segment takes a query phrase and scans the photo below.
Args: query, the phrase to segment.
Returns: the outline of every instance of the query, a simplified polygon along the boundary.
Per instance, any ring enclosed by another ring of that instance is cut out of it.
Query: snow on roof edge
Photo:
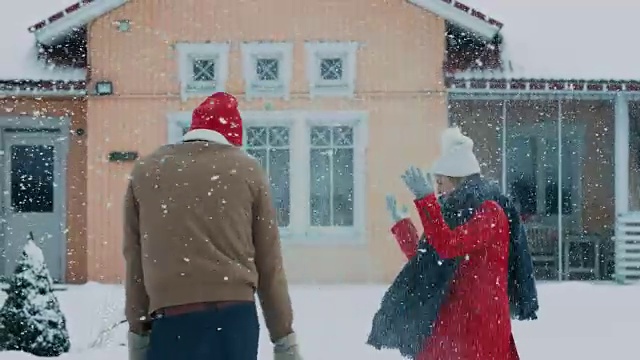
[[[491,39],[495,37],[503,26],[502,22],[460,1],[454,0],[406,0],[409,2],[444,19],[453,23],[474,33],[483,38]]]
[[[32,24],[38,19],[42,19],[45,15],[66,7],[79,0],[22,0],[12,5],[11,11],[0,12],[0,51],[3,55],[3,60],[0,69],[0,81],[40,81],[44,82],[55,81],[87,81],[87,70],[60,66],[54,66],[39,59],[39,47],[33,34],[23,29]]]
[[[75,28],[86,24],[98,18],[127,3],[129,0],[80,0],[75,2],[61,10],[39,22],[28,27],[28,31],[35,34],[37,40],[41,43],[49,45],[54,44]]]

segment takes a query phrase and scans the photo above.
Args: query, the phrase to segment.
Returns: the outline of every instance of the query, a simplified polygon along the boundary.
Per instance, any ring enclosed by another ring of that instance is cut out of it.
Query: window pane
[[[349,126],[338,126],[333,128],[333,137],[334,145],[339,146],[353,146],[353,128]]]
[[[249,127],[246,129],[247,133],[247,142],[246,151],[259,161],[269,179],[274,203],[277,213],[277,219],[279,227],[287,227],[290,223],[291,202],[290,201],[290,160],[289,137],[289,128],[280,126],[274,126],[270,127]]]
[[[267,145],[267,127],[248,127],[247,130],[247,147],[261,147]]]
[[[311,146],[331,146],[331,127],[323,126],[315,126],[311,128],[310,138]]]
[[[322,80],[334,81],[341,80],[343,76],[343,62],[341,58],[327,58],[321,59],[320,66],[320,72]]]
[[[310,158],[310,177],[311,181],[310,196],[310,221],[312,226],[331,226],[331,149],[311,149]]]
[[[289,145],[289,133],[288,128],[284,127],[270,127],[269,130],[269,145],[272,146],[280,147]]]
[[[558,202],[559,198],[558,193],[559,177],[558,164],[558,147],[557,140],[541,139],[540,142],[544,149],[544,150],[541,156],[541,161],[543,164],[543,174],[545,186],[544,203],[544,215],[558,215]]]
[[[273,194],[274,204],[277,211],[277,219],[279,226],[284,227],[288,226],[290,222],[290,154],[288,149],[270,149],[269,154],[268,173]]]
[[[510,187],[509,191],[514,198],[515,202],[520,208],[521,215],[525,217],[535,216],[537,212],[537,182],[536,175],[537,171],[536,167],[537,163],[536,158],[537,150],[535,138],[524,136],[513,136],[509,142],[509,146],[507,150],[508,178],[510,181]]]
[[[354,159],[354,153],[352,148],[343,148],[339,149],[335,149],[333,153],[333,207],[334,213],[333,226],[354,226],[353,211],[354,189],[353,167]]]
[[[316,126],[311,128],[310,137],[311,142],[310,159],[310,221],[312,226],[354,226],[354,170],[353,128],[348,126]]]
[[[263,81],[278,81],[279,77],[278,59],[270,58],[261,58],[256,60],[256,72],[258,80]]]
[[[14,212],[27,213],[25,212],[36,213],[53,212],[54,188],[54,147],[41,145],[13,145],[10,150],[11,156],[11,205]]]
[[[215,81],[215,60],[211,59],[193,59],[193,81]]]
[[[563,215],[568,215],[580,210],[581,205],[577,195],[581,192],[580,186],[581,176],[581,170],[579,166],[582,162],[582,155],[580,143],[582,140],[577,137],[577,135],[571,134],[571,136],[562,137],[562,211]]]

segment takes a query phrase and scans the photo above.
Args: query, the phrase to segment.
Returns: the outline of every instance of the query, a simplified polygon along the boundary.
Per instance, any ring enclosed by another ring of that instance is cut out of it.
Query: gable
[[[59,42],[75,29],[80,28],[95,19],[125,4],[128,0],[74,0],[76,1],[53,14],[29,27],[29,32],[33,33],[39,43],[47,45],[52,45]]]
[[[406,0],[419,7],[429,11],[441,17],[449,22],[476,34],[476,35],[485,39],[490,40],[497,36],[500,30],[503,26],[503,23],[484,13],[475,8],[470,6],[463,2],[454,0]]]
[[[69,4],[71,0],[22,0],[13,3],[9,11],[0,12],[0,51],[2,55],[2,66],[0,66],[0,93],[26,93],[49,92],[58,89],[65,90],[82,90],[85,86],[81,83],[85,80],[86,74],[85,69],[62,66],[58,66],[44,59],[43,49],[36,42],[32,34],[24,30],[31,24],[59,9],[61,5]]]

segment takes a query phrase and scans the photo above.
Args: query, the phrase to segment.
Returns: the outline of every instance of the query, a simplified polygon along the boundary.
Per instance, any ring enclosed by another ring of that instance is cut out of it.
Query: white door
[[[65,163],[67,144],[67,136],[58,130],[37,130],[29,131],[18,129],[3,129],[1,134],[2,154],[2,171],[4,178],[2,185],[2,243],[4,276],[11,275],[24,246],[31,236],[42,250],[48,267],[55,282],[64,280],[66,259],[65,182]]]

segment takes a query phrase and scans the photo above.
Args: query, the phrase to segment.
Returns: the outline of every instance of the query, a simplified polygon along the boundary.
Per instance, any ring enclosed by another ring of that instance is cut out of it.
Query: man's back
[[[172,360],[176,358],[195,359],[219,358],[240,360],[257,358],[259,325],[253,296],[257,290],[268,331],[274,344],[274,353],[286,359],[300,359],[292,326],[292,311],[282,261],[276,215],[269,192],[269,185],[259,164],[239,148],[242,144],[242,122],[235,97],[225,93],[214,93],[193,111],[191,127],[179,144],[163,146],[137,163],[132,172],[124,201],[124,227],[123,250],[126,266],[126,314],[131,332],[129,349],[133,359]],[[151,326],[148,354],[138,351]]]
[[[263,183],[261,171],[258,164],[239,149],[228,145],[205,142],[188,142],[163,147],[138,163],[132,174],[132,186],[139,208],[139,227],[145,285],[150,299],[150,310],[201,301],[251,300],[258,280],[254,261],[254,249],[252,235],[252,206],[256,188]]]

